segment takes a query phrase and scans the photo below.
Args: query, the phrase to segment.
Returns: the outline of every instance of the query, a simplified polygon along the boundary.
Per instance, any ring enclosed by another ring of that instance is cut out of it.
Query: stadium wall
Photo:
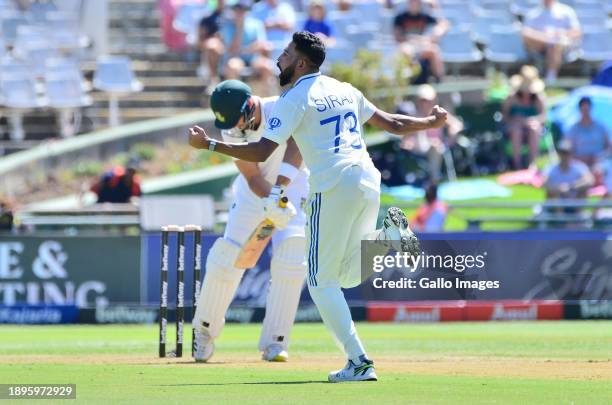
[[[160,233],[146,233],[140,236],[60,235],[12,236],[0,236],[0,323],[156,323],[159,301]],[[586,319],[612,319],[612,300],[547,299],[455,300],[416,301],[410,298],[396,301],[365,300],[361,287],[345,290],[345,294],[351,305],[355,320],[378,322],[423,322]],[[246,272],[227,317],[228,322],[260,322],[263,318],[269,276],[270,252],[266,251],[256,267]],[[540,239],[544,234],[565,241],[569,246],[577,240],[588,238],[594,241],[605,242],[609,235],[597,232],[560,232],[554,234],[538,232],[509,232],[432,234],[422,235],[422,239],[447,237],[445,238]],[[297,321],[319,321],[319,316],[304,287]],[[172,265],[176,263],[176,253],[170,249],[170,291],[169,302],[174,302],[175,276]],[[185,301],[189,309],[192,301],[191,292],[192,274],[188,266],[185,273],[186,292]],[[605,279],[601,279],[596,283],[610,293],[612,289],[612,266],[608,265]],[[212,243],[218,235],[207,234],[202,237],[203,262]],[[192,254],[187,248],[185,262],[192,263]],[[188,233],[186,240],[187,247],[192,242]],[[517,272],[517,279],[525,275]],[[191,316],[188,308],[187,319]]]

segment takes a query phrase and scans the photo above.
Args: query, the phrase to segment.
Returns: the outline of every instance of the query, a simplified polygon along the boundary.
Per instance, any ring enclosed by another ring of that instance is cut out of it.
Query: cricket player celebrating
[[[225,315],[245,270],[236,266],[236,260],[245,242],[262,221],[267,218],[272,222],[277,230],[272,236],[273,255],[271,262],[271,282],[267,298],[265,317],[259,345],[265,361],[288,361],[287,348],[306,272],[305,249],[305,217],[301,208],[308,195],[308,172],[302,163],[302,158],[296,145],[293,141],[282,144],[259,164],[240,160],[235,161],[240,173],[233,184],[234,202],[230,210],[227,226],[223,237],[217,239],[208,254],[204,281],[193,322],[196,330],[196,361],[205,362],[213,355],[215,341],[225,324]],[[262,98],[252,95],[250,87],[244,83],[236,80],[228,80],[219,84],[212,93],[210,103],[216,117],[215,126],[221,129],[222,136],[227,141],[242,142],[259,140],[274,105],[278,97]],[[277,180],[279,184],[288,185],[283,191],[289,200],[288,207],[279,208],[281,186],[273,186]]]
[[[366,122],[378,128],[399,135],[407,135],[415,131],[444,126],[447,112],[436,105],[428,117],[420,118],[388,113],[378,109],[352,86],[321,74],[318,70],[325,58],[325,47],[319,38],[307,32],[297,32],[278,60],[280,85],[292,85],[276,102],[261,139],[254,143],[234,144],[214,141],[198,126],[189,129],[189,141],[192,146],[212,150],[247,161],[264,161],[281,145],[293,137],[311,173],[310,182],[311,192],[307,206],[308,275],[307,280],[310,294],[318,309],[324,323],[342,346],[348,358],[347,366],[328,375],[329,382],[377,380],[373,363],[368,357],[355,329],[348,306],[341,289],[354,287],[360,284],[360,240],[398,240],[403,251],[418,254],[418,242],[408,227],[408,222],[399,208],[389,208],[382,230],[375,230],[380,203],[380,174],[373,164],[364,144],[362,125]]]

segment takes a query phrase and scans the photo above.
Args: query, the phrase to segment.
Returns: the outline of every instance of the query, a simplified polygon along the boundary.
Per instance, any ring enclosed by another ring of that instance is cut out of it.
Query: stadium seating
[[[581,59],[588,62],[601,62],[609,60],[612,60],[612,33],[607,30],[602,30],[600,31],[587,31],[583,34],[581,46]]]
[[[143,87],[142,83],[136,79],[130,66],[130,62],[129,58],[121,56],[102,57],[97,60],[97,67],[94,76],[93,86],[97,89],[107,92],[109,96],[109,126],[116,126],[120,124],[119,105],[119,97],[126,94],[142,91]]]
[[[9,119],[11,127],[10,132],[10,136],[12,140],[19,141],[25,139],[25,133],[23,127],[23,115],[30,110],[46,106],[47,104],[46,100],[38,95],[36,84],[33,78],[22,72],[10,73],[3,70],[0,86],[2,97],[2,104],[8,109]]]
[[[442,37],[440,44],[443,60],[447,63],[453,64],[457,69],[460,64],[477,62],[482,60],[482,54],[473,43],[470,36],[470,32],[466,30],[452,30]],[[458,74],[458,70],[455,70],[454,74]]]
[[[485,57],[488,61],[503,65],[514,64],[527,60],[528,54],[519,31],[515,29],[498,29],[496,26],[491,32],[489,41],[484,51]]]

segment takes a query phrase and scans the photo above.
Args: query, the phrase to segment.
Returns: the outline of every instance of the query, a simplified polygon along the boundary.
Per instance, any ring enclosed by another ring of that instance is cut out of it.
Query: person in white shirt
[[[325,58],[325,47],[320,38],[310,32],[294,32],[292,41],[278,58],[280,86],[289,86],[276,103],[261,140],[254,143],[232,144],[212,140],[201,127],[195,126],[189,129],[189,142],[193,147],[212,150],[241,159],[255,162],[266,160],[280,144],[294,139],[310,172],[310,197],[307,206],[308,219],[306,224],[308,271],[307,282],[310,294],[318,309],[324,323],[340,344],[348,358],[347,366],[328,375],[329,382],[377,380],[373,363],[368,357],[356,331],[342,288],[350,288],[361,284],[360,254],[362,240],[395,241],[398,250],[414,255],[421,253],[418,240],[409,228],[407,219],[400,209],[393,207],[389,209],[381,230],[375,230],[380,203],[380,172],[375,168],[367,151],[363,137],[363,124],[367,123],[397,135],[407,135],[419,130],[444,126],[447,112],[438,106],[434,107],[430,116],[418,118],[388,113],[378,109],[351,85],[321,74],[319,70]],[[277,207],[278,193],[271,193],[267,207]]]
[[[575,45],[581,36],[580,24],[575,12],[570,6],[560,3],[556,0],[542,0],[542,7],[532,10],[527,14],[522,35],[528,50],[532,52],[543,53],[546,60],[546,74],[545,79],[548,84],[554,83],[556,79],[562,63],[564,53]]]
[[[563,139],[557,148],[559,159],[559,163],[551,165],[546,169],[544,177],[544,183],[547,193],[547,198],[565,199],[586,198],[588,189],[594,185],[594,178],[586,164],[572,157],[572,146],[570,141]]]
[[[291,4],[277,0],[263,0],[253,5],[252,12],[252,16],[262,21],[265,27],[268,41],[285,43],[290,39],[295,27],[296,19],[295,12]]]
[[[215,341],[219,336],[225,323],[224,317],[246,269],[236,267],[235,263],[241,248],[256,228],[265,218],[269,218],[277,229],[272,236],[271,282],[267,296],[266,311],[259,346],[263,359],[269,361],[287,361],[289,339],[306,274],[306,263],[305,254],[306,242],[304,229],[306,220],[302,207],[308,195],[308,171],[305,167],[298,149],[294,143],[282,143],[265,161],[258,163],[236,160],[235,163],[240,172],[232,186],[234,197],[224,235],[216,240],[209,252],[206,261],[206,271],[193,322],[195,330],[195,362],[207,362],[213,354]],[[261,98],[252,94],[251,88],[239,80],[226,80],[215,87],[209,102],[216,118],[215,126],[220,129],[224,140],[229,142],[256,141],[260,139],[278,97]],[[286,194],[295,210],[289,209],[284,212],[266,212],[263,198],[268,196],[277,180],[288,184]]]

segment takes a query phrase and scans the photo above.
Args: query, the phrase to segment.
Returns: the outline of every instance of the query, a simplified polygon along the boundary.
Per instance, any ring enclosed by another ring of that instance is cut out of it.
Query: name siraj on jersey
[[[354,100],[346,95],[344,95],[340,98],[339,96],[333,95],[329,95],[322,98],[313,98],[312,100],[315,104],[317,106],[316,110],[319,112],[324,112],[329,109],[331,110],[337,106],[343,107],[346,104],[353,104]]]

